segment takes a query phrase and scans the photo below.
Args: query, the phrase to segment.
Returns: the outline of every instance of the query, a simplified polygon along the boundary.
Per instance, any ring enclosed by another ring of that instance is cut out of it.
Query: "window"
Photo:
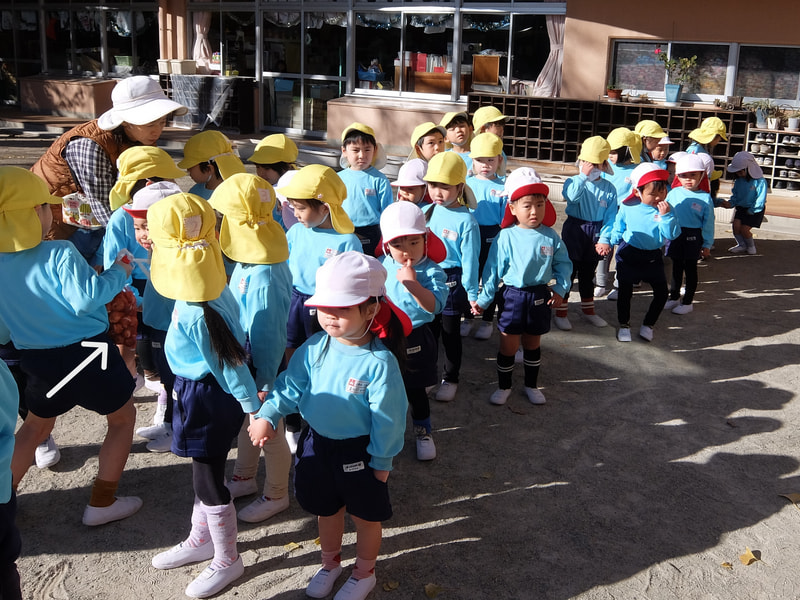
[[[800,100],[799,92],[800,84],[800,48],[757,47],[753,46],[741,46],[739,54],[739,66],[736,79],[735,94],[742,96],[791,100]]]

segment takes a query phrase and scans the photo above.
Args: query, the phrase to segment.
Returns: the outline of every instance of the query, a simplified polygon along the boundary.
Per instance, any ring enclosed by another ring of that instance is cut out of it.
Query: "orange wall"
[[[800,3],[796,0],[770,0],[768,10],[758,10],[752,1],[732,0],[725,2],[709,2],[705,0],[671,0],[662,3],[615,0],[568,0],[567,7],[561,96],[565,98],[594,99],[603,94],[609,77],[612,40],[616,38],[698,42],[734,42],[769,45],[800,45],[798,30]]]

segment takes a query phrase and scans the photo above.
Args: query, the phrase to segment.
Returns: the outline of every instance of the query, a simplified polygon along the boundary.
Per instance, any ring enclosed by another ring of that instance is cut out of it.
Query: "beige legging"
[[[290,449],[286,440],[284,420],[282,418],[276,428],[276,436],[263,445],[266,476],[262,494],[271,499],[277,499],[282,498],[288,494],[289,474],[292,458]],[[256,477],[259,457],[262,449],[252,445],[247,429],[250,420],[245,418],[238,436],[238,450],[234,468],[234,475],[244,479]]]

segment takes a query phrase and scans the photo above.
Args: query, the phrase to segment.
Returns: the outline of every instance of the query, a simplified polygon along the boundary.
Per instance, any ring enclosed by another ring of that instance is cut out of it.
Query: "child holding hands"
[[[500,346],[497,357],[498,388],[490,397],[490,403],[497,405],[504,405],[511,393],[515,354],[522,341],[524,364],[525,392],[530,402],[539,406],[547,401],[538,386],[538,377],[541,360],[540,337],[550,330],[551,306],[557,307],[563,302],[570,285],[572,266],[566,247],[555,231],[542,223],[546,218],[549,190],[533,169],[522,166],[508,176],[505,188],[509,199],[499,233],[492,244],[483,274],[483,287],[477,301],[471,303],[474,314],[481,314],[491,303],[501,281],[505,284],[503,291],[503,306],[498,318],[498,328],[500,332]],[[547,285],[553,278],[557,282],[551,290]]]
[[[634,283],[646,280],[653,288],[653,297],[639,332],[640,337],[648,341],[653,340],[653,328],[666,302],[668,293],[663,263],[662,247],[669,240],[675,239],[680,233],[680,227],[666,198],[668,173],[652,163],[642,163],[633,170],[630,177],[633,191],[619,206],[613,229],[609,234],[602,234],[595,248],[599,255],[608,255],[615,244],[619,244],[617,252],[617,275],[619,286],[617,312],[620,325],[616,338],[621,342],[631,342],[630,309]]]
[[[402,450],[407,402],[397,356],[403,357],[403,330],[389,303],[384,302],[386,271],[376,259],[356,252],[346,252],[328,260],[317,272],[316,292],[306,303],[316,307],[322,331],[311,337],[293,356],[286,371],[280,374],[275,386],[250,426],[250,439],[259,447],[276,435],[274,428],[282,416],[299,411],[307,423],[300,437],[295,466],[295,497],[303,508],[318,517],[322,564],[306,588],[306,596],[323,599],[330,594],[341,571],[341,549],[346,511],[350,514],[357,530],[356,559],[352,575],[335,595],[335,600],[363,600],[376,585],[375,566],[381,544],[382,522],[392,516],[387,483],[393,457]]]

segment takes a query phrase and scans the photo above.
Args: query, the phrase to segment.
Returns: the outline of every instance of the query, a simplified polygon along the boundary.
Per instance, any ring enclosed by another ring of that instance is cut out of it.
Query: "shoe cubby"
[[[583,140],[594,135],[607,136],[610,131],[621,126],[633,129],[640,120],[651,119],[660,123],[672,140],[671,152],[685,149],[691,142],[687,135],[709,116],[719,117],[725,123],[728,134],[728,142],[722,142],[715,147],[713,155],[717,169],[723,171],[735,153],[744,149],[748,141],[748,112],[719,110],[711,107],[671,107],[655,104],[589,101],[492,94],[473,92],[468,95],[468,110],[471,116],[480,106],[493,105],[508,116],[504,138],[504,150],[509,157],[533,160],[575,163]]]
[[[785,190],[789,192],[800,192],[800,132],[795,132],[751,128],[748,135],[747,150],[755,157],[756,161],[762,168],[764,176],[772,190]]]

